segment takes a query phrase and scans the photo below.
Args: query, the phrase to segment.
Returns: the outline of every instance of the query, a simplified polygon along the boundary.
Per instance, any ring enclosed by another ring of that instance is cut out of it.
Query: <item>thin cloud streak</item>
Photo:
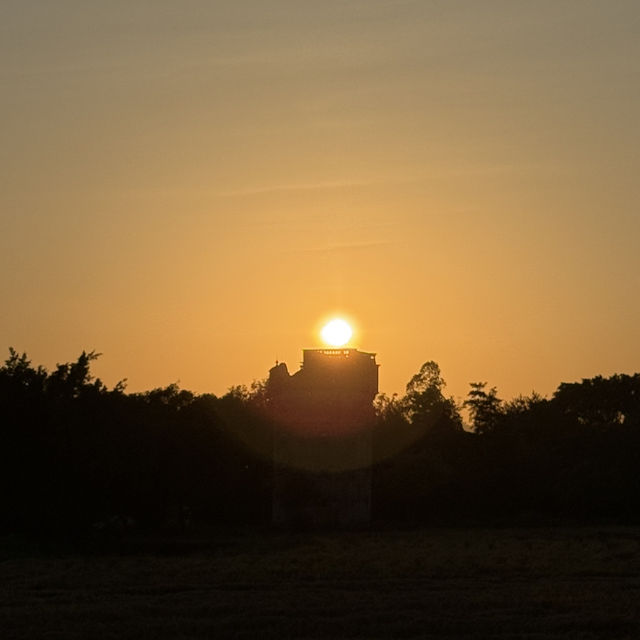
[[[289,184],[283,184],[215,192],[215,197],[226,198],[233,198],[282,193],[329,190],[356,189],[380,186],[389,186],[416,185],[432,179],[438,179],[465,176],[484,175],[499,175],[529,171],[544,171],[555,170],[555,166],[551,163],[546,165],[530,163],[525,165],[521,163],[510,165],[485,165],[479,162],[477,166],[459,167],[441,167],[435,168],[425,167],[421,175],[402,178],[359,180],[320,181],[315,183]]]
[[[292,249],[286,253],[299,254],[337,253],[341,252],[365,250],[390,246],[397,243],[389,241],[373,241],[371,242],[358,242],[342,244],[338,244],[321,247],[312,247],[297,249]]]
[[[388,180],[338,181],[329,181],[313,183],[276,185],[217,192],[217,196],[226,198],[241,197],[274,193],[314,191],[321,190],[333,190],[357,188],[362,188],[386,184],[409,184],[419,181],[414,178],[406,178],[408,179]]]

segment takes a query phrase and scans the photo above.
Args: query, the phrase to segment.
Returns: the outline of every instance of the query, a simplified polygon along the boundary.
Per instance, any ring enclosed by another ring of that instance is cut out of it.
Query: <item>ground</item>
[[[605,527],[550,529],[439,529],[416,531],[287,534],[264,531],[200,532],[169,539],[128,539],[107,550],[82,552],[36,548],[13,538],[4,540],[0,549],[0,626],[2,638],[94,639],[153,638],[455,638],[640,638],[640,528]]]

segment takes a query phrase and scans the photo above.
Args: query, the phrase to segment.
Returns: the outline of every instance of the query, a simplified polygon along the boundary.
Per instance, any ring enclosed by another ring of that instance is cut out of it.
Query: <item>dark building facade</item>
[[[370,521],[371,503],[372,426],[374,418],[373,401],[378,391],[378,367],[374,354],[351,349],[309,349],[303,351],[303,362],[300,370],[291,376],[283,362],[270,370],[267,386],[271,415],[275,425],[274,444],[274,459],[275,469],[273,507],[273,522],[282,525],[364,525]]]

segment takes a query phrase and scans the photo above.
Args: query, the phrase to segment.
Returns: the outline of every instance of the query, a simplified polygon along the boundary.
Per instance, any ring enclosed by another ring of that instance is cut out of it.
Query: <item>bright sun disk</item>
[[[324,342],[335,347],[340,347],[348,343],[351,338],[353,333],[351,328],[345,320],[338,318],[336,318],[327,323],[321,330],[321,336]]]

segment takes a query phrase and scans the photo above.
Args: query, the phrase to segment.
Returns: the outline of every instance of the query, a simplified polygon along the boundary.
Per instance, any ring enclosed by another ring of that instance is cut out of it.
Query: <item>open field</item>
[[[203,533],[179,540],[128,541],[124,553],[37,553],[14,540],[4,541],[0,565],[0,634],[2,638],[95,638],[322,638],[640,638],[640,528],[612,528],[530,529],[452,529],[322,534],[286,534],[267,532]]]

